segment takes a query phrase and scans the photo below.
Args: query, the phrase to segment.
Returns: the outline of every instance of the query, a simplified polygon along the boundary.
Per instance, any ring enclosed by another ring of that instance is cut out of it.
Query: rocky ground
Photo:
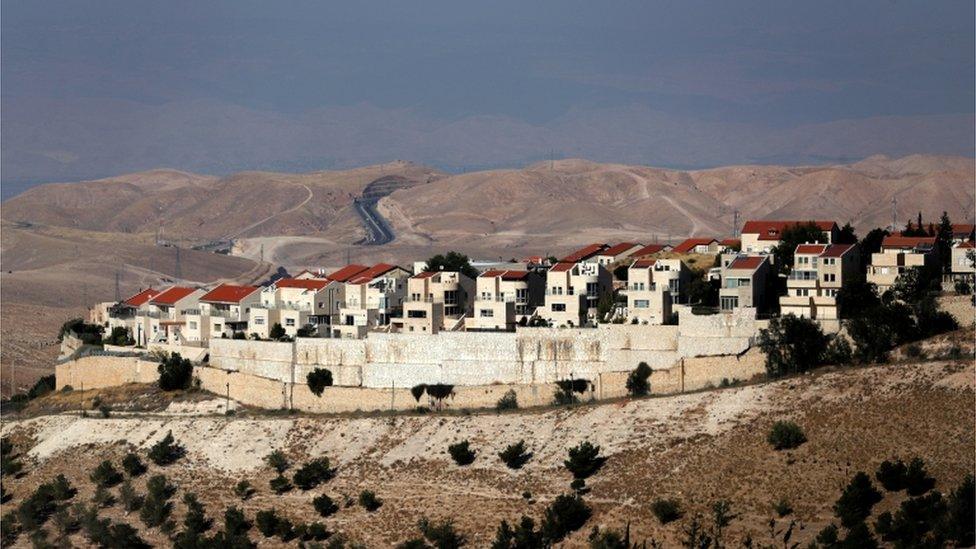
[[[792,519],[798,522],[792,540],[807,543],[832,517],[831,506],[855,471],[873,472],[883,459],[922,457],[943,493],[952,490],[974,467],[974,374],[971,329],[926,342],[921,348],[926,357],[910,359],[899,353],[892,364],[832,370],[774,382],[725,388],[685,395],[503,414],[335,417],[273,414],[241,409],[231,416],[223,415],[224,400],[199,394],[177,398],[140,386],[101,392],[100,399],[115,409],[107,419],[95,411],[82,418],[77,409],[90,407],[94,394],[53,395],[34,403],[18,417],[5,418],[2,430],[24,455],[25,475],[2,482],[14,498],[2,507],[5,513],[38,485],[61,471],[80,490],[75,501],[89,501],[94,490],[87,475],[104,458],[117,463],[130,448],[142,453],[170,430],[187,450],[186,458],[166,468],[154,466],[134,484],[142,491],[148,476],[162,471],[179,487],[174,511],[178,520],[184,513],[182,493],[193,490],[217,520],[228,505],[240,505],[251,519],[257,511],[273,507],[296,522],[318,520],[310,501],[323,492],[342,504],[369,488],[385,503],[373,514],[354,504],[323,520],[331,530],[371,547],[385,547],[417,535],[416,520],[451,518],[473,548],[490,544],[500,519],[516,520],[523,514],[540,520],[545,506],[557,495],[568,492],[571,477],[562,465],[568,447],[587,440],[599,445],[608,461],[587,483],[593,515],[585,527],[567,540],[566,546],[581,546],[592,526],[622,528],[629,522],[634,539],[655,539],[670,547],[678,543],[684,524],[715,501],[727,498],[736,514],[726,540],[742,541],[746,535],[770,543],[769,525],[774,503],[784,498],[795,511],[774,523],[780,536]],[[274,474],[262,459],[274,449],[283,449],[295,464],[326,455],[338,469],[336,478],[313,490],[274,495],[267,484]],[[809,441],[794,450],[775,452],[765,440],[771,423],[788,418],[802,426]],[[524,439],[534,455],[520,471],[508,470],[496,455],[508,444]],[[678,498],[685,510],[684,519],[662,526],[649,509],[656,498]],[[126,517],[118,504],[101,515],[133,524],[153,545],[168,545],[161,531],[146,529],[134,514]],[[478,455],[468,467],[455,466],[446,450],[449,444],[467,438]],[[232,493],[233,485],[246,478],[258,489],[254,497],[243,502]],[[901,500],[889,497],[875,508],[875,514],[896,507]],[[265,546],[276,544],[254,530],[251,538]],[[76,533],[69,541],[82,546],[86,540]],[[17,546],[29,546],[27,536],[20,536]]]

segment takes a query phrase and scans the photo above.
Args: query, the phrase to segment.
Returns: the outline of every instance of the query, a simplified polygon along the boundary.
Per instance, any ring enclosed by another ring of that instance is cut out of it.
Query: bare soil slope
[[[117,461],[129,447],[143,451],[171,429],[188,451],[186,459],[161,471],[180,486],[176,501],[187,490],[199,494],[214,517],[229,505],[241,505],[252,519],[257,511],[273,507],[295,521],[317,520],[310,500],[323,492],[342,502],[368,488],[385,502],[375,514],[354,505],[345,506],[326,522],[330,528],[373,547],[384,547],[417,535],[416,522],[420,517],[453,518],[473,548],[488,546],[500,519],[517,520],[523,513],[540,521],[543,509],[556,495],[567,492],[571,478],[562,465],[568,447],[587,440],[599,445],[608,461],[587,484],[592,490],[585,498],[595,511],[585,528],[567,540],[566,546],[583,546],[587,530],[596,525],[622,528],[628,521],[637,540],[654,538],[674,547],[688,518],[724,497],[739,516],[729,529],[730,547],[751,534],[757,542],[771,543],[767,533],[773,503],[785,498],[796,511],[776,524],[780,533],[793,518],[802,525],[792,539],[804,545],[832,518],[831,506],[856,470],[872,473],[883,459],[922,457],[938,483],[936,488],[948,493],[974,466],[972,331],[952,335],[965,348],[963,360],[897,364],[833,371],[775,382],[676,396],[545,411],[463,416],[369,417],[267,417],[239,411],[236,417],[193,415],[193,410],[213,410],[211,405],[174,404],[159,414],[127,416],[118,411],[109,420],[56,414],[5,422],[3,429],[28,456],[25,477],[4,482],[16,502],[41,482],[62,471],[81,491],[77,498],[86,501],[93,489],[86,476],[102,458]],[[317,489],[276,496],[267,487],[273,474],[261,459],[274,449],[283,449],[296,465],[313,457],[327,455],[338,468],[338,477]],[[796,450],[775,452],[764,439],[771,423],[782,418],[799,422],[809,440]],[[495,455],[508,444],[524,439],[534,455],[520,471],[507,470]],[[656,498],[677,498],[685,510],[685,519],[661,527],[649,509]],[[469,439],[478,456],[469,467],[457,467],[445,452],[449,443]],[[115,508],[102,513],[140,528],[148,541],[162,543],[161,534]],[[240,479],[249,479],[259,492],[243,504],[230,489]],[[874,510],[875,515],[896,505],[904,495],[889,496]],[[131,393],[116,396],[122,402],[135,402]],[[78,396],[56,395],[54,401],[74,399]],[[176,504],[176,516],[183,516],[183,504]],[[101,395],[111,403],[111,390]]]

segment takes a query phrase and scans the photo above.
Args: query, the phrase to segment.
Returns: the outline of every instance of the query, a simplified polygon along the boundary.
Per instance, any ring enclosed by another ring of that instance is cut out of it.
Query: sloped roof
[[[795,254],[814,255],[814,254],[818,255],[824,252],[827,246],[824,244],[800,244],[796,247]]]
[[[570,262],[559,262],[552,266],[549,270],[555,272],[563,272],[568,271],[574,267],[574,263]]]
[[[641,246],[641,243],[627,242],[621,242],[602,251],[599,255],[616,256],[621,254],[633,248]]]
[[[976,229],[976,225],[972,224],[951,224],[952,232],[954,237],[959,238],[968,238]]]
[[[976,248],[976,243],[975,245],[973,241],[965,241],[956,246],[958,248],[967,249],[971,249]]]
[[[922,247],[933,247],[935,244],[936,237],[912,237],[896,235],[889,235],[882,240],[882,248],[899,248],[906,249]]]
[[[832,244],[827,246],[825,250],[820,254],[820,257],[841,257],[854,248],[854,244]]]
[[[333,280],[339,282],[346,282],[351,278],[367,270],[369,267],[357,264],[350,264],[326,276],[329,280]]]
[[[284,279],[280,279],[274,283],[277,288],[296,288],[308,290],[320,290],[332,282],[331,280],[323,279],[309,279],[288,278]]]
[[[139,307],[147,302],[152,298],[161,293],[160,291],[152,288],[143,290],[123,301],[123,304],[135,307]]]
[[[654,265],[657,260],[652,258],[641,258],[633,262],[630,267],[633,268],[648,268]]]
[[[421,279],[430,278],[438,274],[438,271],[423,271],[419,273],[412,276],[412,278],[417,279]]]
[[[720,240],[720,245],[727,247],[736,247],[736,248],[741,246],[741,240],[734,238],[728,238]]]
[[[369,282],[375,278],[399,267],[395,265],[383,263],[379,263],[357,274],[347,282],[354,284],[361,284]]]
[[[796,220],[780,221],[754,220],[752,221],[747,221],[743,227],[742,234],[758,234],[758,240],[779,240],[782,233],[787,228],[808,223],[812,223],[825,232],[830,232],[836,228],[836,223],[832,221],[802,221]]]
[[[243,286],[227,284],[221,284],[201,297],[199,301],[210,303],[238,303],[243,299],[260,289],[258,286]]]
[[[729,264],[728,269],[732,269],[755,270],[766,260],[766,256],[740,256],[735,259]]]
[[[486,271],[479,275],[479,277],[491,278],[500,277],[504,280],[521,280],[526,278],[530,274],[529,271],[521,270],[500,270],[496,269]]]
[[[709,238],[689,238],[674,247],[673,251],[677,253],[686,253],[692,251],[696,246],[703,245],[708,245],[714,242],[718,243],[718,240],[714,238]]]
[[[594,243],[577,250],[569,255],[560,260],[560,262],[566,262],[573,263],[587,259],[597,254],[607,248],[607,244],[598,243]]]
[[[178,301],[192,294],[197,289],[190,287],[173,286],[153,297],[150,301],[150,303],[163,305],[173,305]]]
[[[640,256],[649,255],[665,251],[671,247],[670,245],[660,244],[650,244],[636,251],[632,256],[638,257]]]

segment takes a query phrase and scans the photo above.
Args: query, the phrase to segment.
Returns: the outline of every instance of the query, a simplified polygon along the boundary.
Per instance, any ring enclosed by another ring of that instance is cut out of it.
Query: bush
[[[662,525],[667,524],[681,518],[682,514],[680,503],[674,499],[657,499],[652,503],[651,508],[652,512]]]
[[[151,461],[157,465],[161,466],[165,466],[173,463],[185,455],[185,449],[180,445],[176,443],[171,431],[168,431],[165,437],[151,447],[148,456]]]
[[[498,454],[501,459],[509,469],[519,469],[531,458],[532,454],[526,451],[526,446],[523,439],[517,443],[508,445],[503,451]]]
[[[469,441],[465,440],[448,446],[448,452],[456,464],[460,466],[465,466],[471,464],[475,458],[475,452],[469,448]]]
[[[510,389],[496,402],[496,410],[509,410],[518,409],[517,395],[514,390]]]
[[[306,380],[309,388],[312,393],[319,397],[321,396],[325,388],[333,385],[333,377],[331,371],[327,369],[316,368],[308,373]]]
[[[800,426],[791,421],[777,421],[773,425],[767,437],[767,441],[772,445],[775,450],[792,449],[797,447],[807,441],[807,440]]]
[[[456,531],[452,519],[448,519],[439,523],[435,523],[431,522],[425,517],[418,522],[418,527],[425,538],[437,549],[458,549],[464,545],[466,541],[464,536]]]
[[[130,481],[126,480],[121,484],[119,491],[120,499],[126,512],[131,512],[136,511],[143,505],[144,498],[136,492]]]
[[[287,478],[281,474],[280,474],[269,481],[269,485],[273,492],[280,495],[289,491],[294,487]]]
[[[328,530],[325,525],[320,522],[313,522],[306,524],[300,524],[295,527],[295,535],[303,541],[321,541],[329,538],[331,534]]]
[[[976,542],[973,517],[976,513],[976,486],[972,475],[967,475],[959,487],[950,494],[948,498],[945,517],[938,527],[944,539],[955,541],[958,547],[972,547]]]
[[[255,491],[249,481],[245,480],[240,480],[235,486],[234,491],[235,495],[243,501],[249,499],[253,495]]]
[[[592,445],[589,441],[585,441],[574,447],[568,449],[568,459],[564,461],[565,467],[573,474],[574,478],[586,479],[598,471],[605,461],[606,458],[599,455],[600,447]]]
[[[954,285],[955,292],[961,295],[970,295],[972,292],[972,288],[968,281],[964,280],[957,280]]]
[[[90,475],[90,479],[97,487],[110,487],[120,483],[123,479],[122,475],[114,467],[110,461],[106,460],[100,463],[93,471]]]
[[[545,510],[541,526],[541,531],[546,540],[552,543],[556,543],[562,540],[569,534],[581,528],[591,516],[591,511],[588,505],[577,495],[559,495]]]
[[[835,515],[840,519],[843,526],[850,528],[856,524],[863,522],[870,514],[871,508],[882,499],[881,493],[876,490],[869,478],[864,472],[858,472],[845,489],[833,508]]]
[[[833,335],[829,337],[829,342],[824,354],[823,359],[823,364],[842,365],[846,365],[852,363],[853,353],[850,343],[847,338],[841,335]]]
[[[39,529],[58,508],[60,503],[75,497],[76,491],[62,474],[51,482],[39,485],[31,495],[27,497],[21,502],[16,511],[16,521],[24,531],[33,531]]]
[[[273,537],[277,534],[280,519],[273,508],[269,510],[258,511],[255,517],[255,524],[259,532],[264,536],[268,538]]]
[[[155,475],[148,480],[147,485],[147,495],[140,510],[140,518],[145,525],[151,528],[163,526],[168,520],[172,512],[173,504],[169,501],[172,495],[175,491],[175,487],[168,483],[167,478],[163,475]]]
[[[278,341],[287,338],[286,332],[283,326],[279,323],[275,323],[272,327],[269,332],[269,339]]]
[[[120,346],[124,346],[133,345],[135,342],[131,336],[128,328],[124,326],[115,326],[112,330],[108,338],[103,340],[105,344]]]
[[[905,488],[905,478],[907,470],[906,466],[901,460],[891,461],[886,460],[880,464],[875,474],[875,477],[885,490],[893,492],[899,491]]]
[[[323,482],[330,480],[334,475],[334,470],[330,468],[330,460],[326,457],[321,457],[308,462],[295,473],[293,479],[296,486],[303,490],[308,490],[314,488]]]
[[[917,496],[926,493],[934,487],[935,483],[935,479],[928,475],[923,459],[915,457],[908,465],[905,472],[904,483],[907,494],[911,496]]]
[[[789,502],[784,498],[782,498],[775,503],[774,502],[773,508],[774,512],[781,518],[791,514],[793,511],[793,509]]]
[[[426,390],[426,384],[419,384],[411,387],[411,394],[419,404],[420,399],[424,394]]]
[[[817,322],[806,318],[789,314],[770,320],[769,328],[760,330],[758,347],[766,354],[766,369],[769,376],[774,377],[805,372],[823,364],[825,351],[830,343]]]
[[[121,464],[124,471],[131,477],[137,477],[143,474],[146,470],[146,468],[136,453],[129,452],[122,459]]]
[[[652,369],[645,362],[641,362],[628,376],[626,382],[626,389],[631,396],[642,396],[647,395],[650,391],[650,386],[649,379],[652,373]]]
[[[275,450],[269,454],[265,458],[266,463],[273,469],[280,474],[287,470],[290,466],[290,464],[283,452],[279,450]]]
[[[375,494],[375,493],[369,490],[364,490],[359,494],[358,501],[359,505],[369,512],[375,511],[382,506],[382,502]]]
[[[522,516],[517,526],[513,528],[503,519],[497,528],[495,538],[491,546],[494,549],[532,549],[546,547],[545,541],[541,531],[535,529],[535,523],[532,518],[526,516]]]
[[[115,498],[108,489],[103,486],[98,486],[92,498],[92,502],[97,506],[101,508],[106,508],[114,506],[116,502]]]
[[[554,396],[554,404],[559,405],[566,405],[578,403],[579,400],[575,393],[582,394],[588,390],[590,386],[590,382],[585,379],[572,379],[568,380],[561,380],[556,382],[558,389]]]
[[[224,518],[224,528],[211,539],[208,544],[215,547],[231,547],[235,548],[254,547],[248,538],[247,533],[252,527],[251,523],[247,520],[242,510],[236,507],[230,507],[225,511]]]
[[[425,386],[427,395],[439,403],[443,401],[446,398],[452,395],[454,391],[454,386],[447,384],[433,384]]]
[[[313,498],[313,508],[323,517],[327,517],[337,512],[339,508],[328,495],[323,494]]]
[[[159,388],[164,391],[184,390],[189,388],[192,378],[193,366],[189,359],[183,359],[179,353],[173,353],[160,363],[157,369],[159,374]]]

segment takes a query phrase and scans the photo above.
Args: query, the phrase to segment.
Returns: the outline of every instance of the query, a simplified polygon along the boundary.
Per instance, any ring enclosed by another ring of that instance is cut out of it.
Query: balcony
[[[789,274],[788,279],[791,280],[818,280],[818,272],[814,270],[794,270]]]

